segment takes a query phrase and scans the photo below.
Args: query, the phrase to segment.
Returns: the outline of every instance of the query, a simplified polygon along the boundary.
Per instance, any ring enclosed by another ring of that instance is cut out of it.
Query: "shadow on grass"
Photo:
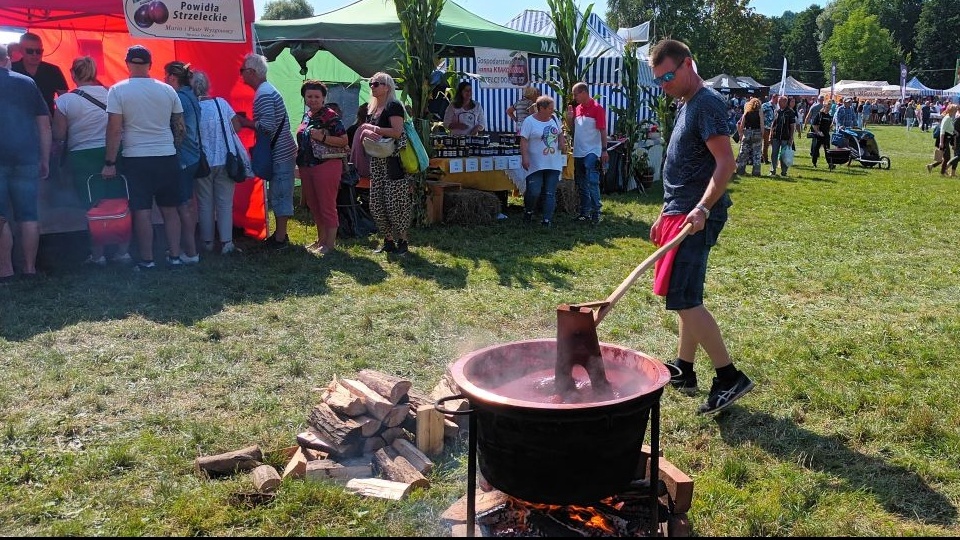
[[[0,289],[0,337],[13,341],[29,339],[36,334],[88,321],[122,320],[134,314],[160,323],[178,323],[187,326],[222,311],[228,305],[279,301],[290,298],[324,295],[330,291],[328,282],[333,272],[346,273],[363,286],[386,280],[387,273],[378,261],[352,255],[342,250],[321,258],[310,254],[301,246],[291,246],[278,250],[269,250],[250,238],[235,238],[236,243],[244,252],[225,256],[203,253],[200,265],[169,268],[163,263],[164,248],[158,246],[157,269],[136,273],[129,264],[110,263],[105,267],[91,267],[80,265],[88,250],[85,234],[43,235],[38,266],[47,276],[35,280],[15,282]]]
[[[724,441],[734,447],[749,442],[761,448],[783,462],[802,463],[804,467],[844,479],[850,491],[861,491],[871,494],[887,511],[904,519],[945,526],[953,526],[959,514],[948,498],[934,490],[912,470],[848,449],[839,437],[821,435],[802,428],[792,421],[767,414],[738,408],[735,414],[720,415],[716,420]]]

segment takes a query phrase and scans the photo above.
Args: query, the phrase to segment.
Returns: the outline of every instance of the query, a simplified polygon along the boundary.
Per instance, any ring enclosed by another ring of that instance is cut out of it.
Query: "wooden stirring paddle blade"
[[[576,389],[572,373],[574,365],[580,365],[587,371],[592,386],[595,390],[602,391],[608,390],[610,386],[605,370],[598,337],[596,330],[595,311],[589,307],[564,305],[557,307],[557,358],[555,366],[555,388],[560,394],[570,393]]]

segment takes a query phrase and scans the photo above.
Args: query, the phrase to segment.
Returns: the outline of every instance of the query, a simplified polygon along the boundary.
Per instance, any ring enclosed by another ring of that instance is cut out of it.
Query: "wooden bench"
[[[459,183],[442,181],[433,181],[426,181],[429,191],[427,202],[427,209],[426,224],[432,224],[441,223],[443,219],[444,192],[449,191],[458,191],[463,186]]]

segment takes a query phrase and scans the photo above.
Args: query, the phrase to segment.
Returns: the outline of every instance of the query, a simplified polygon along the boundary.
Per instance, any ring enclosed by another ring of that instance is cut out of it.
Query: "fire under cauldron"
[[[580,368],[573,373],[577,390],[569,394],[556,394],[553,381],[557,350],[556,339],[535,339],[492,346],[464,355],[451,367],[452,377],[463,394],[442,399],[436,404],[439,410],[446,401],[465,398],[469,401],[471,452],[468,475],[468,496],[472,494],[475,454],[482,474],[490,484],[507,494],[530,502],[552,504],[588,504],[620,492],[634,479],[647,426],[653,411],[654,419],[651,425],[651,446],[659,446],[659,400],[671,374],[663,364],[642,353],[612,344],[599,344],[611,388],[602,391],[591,388],[586,373]]]

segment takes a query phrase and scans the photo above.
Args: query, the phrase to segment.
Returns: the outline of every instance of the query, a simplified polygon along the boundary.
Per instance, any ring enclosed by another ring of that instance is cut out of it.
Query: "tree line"
[[[706,78],[725,73],[735,76],[750,76],[764,83],[779,83],[784,57],[788,62],[788,74],[809,85],[820,88],[829,85],[831,64],[836,61],[837,79],[882,80],[898,85],[900,62],[908,66],[909,78],[916,75],[929,87],[944,89],[953,86],[955,66],[960,54],[960,3],[956,0],[833,0],[823,8],[813,5],[797,13],[788,10],[778,17],[769,17],[756,13],[746,0],[609,0],[606,20],[612,28],[632,27],[651,20],[651,42],[669,37],[683,41],[691,47],[700,73]]]

